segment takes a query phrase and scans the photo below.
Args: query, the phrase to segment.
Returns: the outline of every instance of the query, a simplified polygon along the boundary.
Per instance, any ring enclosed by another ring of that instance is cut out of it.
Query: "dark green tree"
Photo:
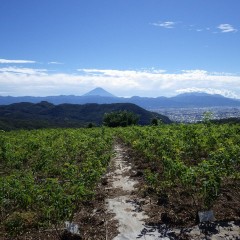
[[[153,118],[151,121],[151,125],[154,126],[160,125],[159,124],[159,120],[157,118]]]
[[[88,122],[87,128],[92,128],[96,126],[94,124],[90,122],[89,124]]]
[[[103,121],[103,125],[110,127],[120,127],[118,126],[124,127],[132,125],[136,125],[138,123],[139,117],[139,116],[132,112],[124,110],[125,111],[119,111],[107,113],[104,114]]]

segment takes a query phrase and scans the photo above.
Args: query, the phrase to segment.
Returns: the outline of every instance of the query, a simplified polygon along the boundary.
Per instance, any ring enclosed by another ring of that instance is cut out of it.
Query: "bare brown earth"
[[[147,187],[144,177],[144,169],[153,167],[146,163],[143,157],[124,144],[119,140],[115,145],[116,156],[111,161],[107,174],[102,179],[96,189],[96,194],[94,200],[83,203],[81,207],[81,211],[76,214],[73,222],[79,225],[80,229],[80,236],[75,236],[68,233],[63,233],[63,226],[59,226],[58,235],[55,229],[45,230],[27,234],[17,239],[74,239],[91,240],[95,239],[99,240],[150,239],[217,239],[240,239],[240,183],[226,182],[222,185],[221,194],[214,204],[213,209],[216,221],[212,223],[198,224],[197,217],[198,205],[194,204],[192,199],[187,192],[177,186],[161,195],[155,193],[153,189]],[[121,231],[125,229],[121,227],[121,220],[116,218],[117,214],[113,212],[114,208],[109,207],[111,200],[116,198],[123,199],[123,204],[128,203],[132,206],[128,210],[132,217],[136,217],[140,212],[143,219],[140,224],[136,229],[141,229],[136,237],[130,238],[121,238]],[[136,183],[133,188],[125,189],[115,182],[124,181],[128,184]],[[116,164],[116,158],[118,162],[120,157],[125,165],[121,163]],[[121,179],[129,179],[126,181]],[[123,169],[127,170],[119,171]]]

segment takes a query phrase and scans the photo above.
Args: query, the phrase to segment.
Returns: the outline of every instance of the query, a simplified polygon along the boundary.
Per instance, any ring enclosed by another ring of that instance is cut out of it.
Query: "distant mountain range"
[[[38,103],[42,101],[46,101],[55,105],[67,103],[74,104],[78,104],[95,103],[100,104],[123,103],[132,103],[137,105],[143,108],[148,109],[173,108],[182,108],[217,107],[240,107],[240,100],[223,97],[222,95],[214,95],[203,93],[186,93],[178,95],[174,97],[166,98],[168,97],[158,97],[154,98],[134,96],[129,98],[117,97],[112,94],[101,88],[97,88],[81,96],[67,95],[54,96],[40,97],[34,97],[28,96],[22,97],[0,96],[0,105],[8,105],[8,104],[24,102]]]
[[[163,123],[171,123],[169,118],[157,113],[150,112],[134,104],[128,103],[104,104],[86,104],[82,105],[74,104],[66,104],[54,105],[50,103],[46,102],[41,102],[36,104],[32,103],[23,102],[8,105],[4,105],[0,106],[0,129],[5,130],[12,130],[21,128],[24,129],[30,129],[56,127],[84,127],[91,123],[95,125],[101,125],[102,123],[104,114],[109,112],[116,111],[125,110],[133,112],[139,116],[139,125],[149,125],[152,119],[156,118],[160,119]]]

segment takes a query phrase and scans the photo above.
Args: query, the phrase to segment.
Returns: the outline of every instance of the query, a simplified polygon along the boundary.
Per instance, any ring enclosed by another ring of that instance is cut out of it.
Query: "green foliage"
[[[173,189],[177,186],[186,190],[194,199],[198,199],[200,203],[196,208],[203,209],[210,209],[220,194],[223,181],[233,180],[240,180],[240,124],[209,124],[203,123],[201,124],[178,124],[142,127],[136,126],[112,129],[104,126],[100,128],[58,129],[24,131],[0,132],[0,230],[6,232],[10,237],[14,238],[33,228],[41,228],[56,225],[66,220],[72,220],[76,212],[80,210],[82,202],[92,199],[96,185],[107,167],[111,156],[111,152],[113,135],[118,136],[144,156],[149,167],[144,172],[144,176],[148,185],[159,193],[163,193],[168,189]],[[126,116],[130,116],[127,111]]]
[[[203,118],[203,122],[206,124],[210,124],[210,123],[213,118],[213,113],[211,111],[207,111],[206,113],[205,111]]]
[[[56,225],[67,220],[71,221],[76,211],[79,211],[82,201],[90,200],[94,195],[94,189],[101,176],[106,170],[111,155],[112,139],[112,133],[106,128],[103,136],[100,128],[88,129],[55,129],[45,130],[0,132],[0,164],[1,168],[0,187],[0,229],[4,228],[7,233],[12,236],[17,236],[33,228],[47,227],[52,225]],[[28,216],[30,220],[28,223]]]
[[[118,129],[117,133],[126,143],[131,144],[134,149],[143,154],[151,169],[145,170],[145,177],[149,185],[158,192],[168,189],[175,186],[179,186],[187,191],[195,199],[199,199],[202,204],[198,207],[202,209],[210,209],[221,192],[221,187],[222,181],[239,179],[240,161],[240,142],[239,138],[240,124],[233,125],[229,124],[218,125],[212,124],[208,121],[201,124],[184,124],[162,125],[158,127],[133,127],[125,129]]]
[[[88,123],[87,128],[93,128],[94,126],[94,124],[92,123]]]
[[[4,221],[4,226],[9,236],[14,237],[15,237],[22,234],[27,231],[35,227],[36,227],[36,214],[33,212],[18,212],[16,211],[9,215],[5,222]]]
[[[125,111],[119,111],[107,113],[106,112],[103,119],[103,123],[105,126],[112,127],[125,127],[133,125],[136,125],[139,119],[139,117],[135,114],[132,112],[127,111],[123,110]]]
[[[156,126],[160,124],[160,120],[156,119],[158,118],[153,118],[151,121],[151,125]]]
[[[158,181],[158,173],[154,172],[150,171],[152,170],[146,169],[144,172],[144,176],[147,182],[151,187],[156,188]]]

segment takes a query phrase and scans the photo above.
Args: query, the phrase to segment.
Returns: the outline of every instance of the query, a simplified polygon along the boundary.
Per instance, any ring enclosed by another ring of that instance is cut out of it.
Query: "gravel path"
[[[135,187],[134,186],[138,182],[130,178],[131,173],[131,165],[124,159],[123,155],[123,151],[124,151],[120,145],[116,144],[115,147],[115,156],[112,160],[113,171],[108,174],[108,180],[112,185],[111,189],[113,193],[111,195],[112,197],[106,200],[107,205],[107,209],[111,212],[115,214],[114,219],[119,222],[118,228],[119,234],[113,239],[115,240],[132,239],[136,239],[141,232],[144,228],[143,221],[147,216],[144,215],[144,212],[137,211],[137,204],[134,204],[136,197],[134,194]]]
[[[177,229],[178,228],[171,229],[166,224],[162,224],[154,226],[147,226],[144,222],[148,217],[142,209],[152,203],[147,199],[140,199],[137,195],[138,190],[135,186],[137,185],[138,181],[133,177],[134,173],[131,165],[128,160],[128,155],[124,147],[117,142],[114,147],[115,155],[111,161],[111,169],[106,177],[109,184],[108,186],[109,196],[106,200],[106,207],[108,212],[114,214],[112,221],[118,222],[118,235],[112,239],[115,240],[131,240],[135,239],[154,240],[160,239],[164,240],[179,239],[213,239],[217,240],[224,239],[240,239],[240,233],[239,224],[232,222],[205,224],[195,226],[191,228]],[[110,240],[107,235],[105,240]]]

